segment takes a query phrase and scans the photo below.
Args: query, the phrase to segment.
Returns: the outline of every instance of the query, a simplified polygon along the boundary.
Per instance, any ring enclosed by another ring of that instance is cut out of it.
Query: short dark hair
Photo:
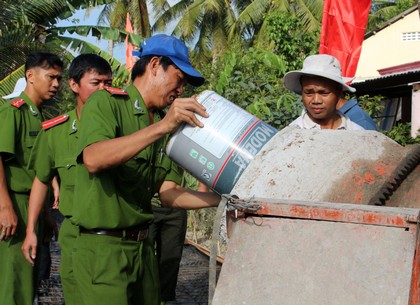
[[[51,53],[45,52],[36,52],[28,55],[25,65],[25,73],[27,72],[26,71],[32,68],[39,67],[44,69],[48,69],[54,67],[58,67],[62,69],[63,69],[64,64],[62,60],[56,55]]]
[[[86,72],[94,71],[101,75],[105,75],[109,74],[112,75],[112,70],[109,62],[100,56],[96,54],[82,54],[73,59],[70,65],[68,73],[68,78],[74,80],[78,84],[80,84],[80,79],[84,76]]]
[[[147,64],[149,63],[152,58],[157,56],[156,55],[148,55],[146,56],[140,57],[140,59],[136,61],[135,65],[133,67],[131,76],[131,80],[134,81],[135,77],[142,76],[145,72]],[[156,57],[159,57],[159,62],[161,65],[164,71],[166,71],[170,65],[172,65],[176,66],[170,58],[165,56],[158,56]]]

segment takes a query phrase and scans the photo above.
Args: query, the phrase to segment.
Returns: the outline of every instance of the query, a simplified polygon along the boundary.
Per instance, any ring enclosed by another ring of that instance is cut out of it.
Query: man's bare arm
[[[159,196],[161,201],[164,206],[175,208],[191,209],[195,209],[211,207],[216,207],[219,203],[221,198],[217,193],[213,192],[205,192],[195,191],[188,189],[184,188],[180,186],[174,182],[170,181],[165,181],[162,185],[159,190]]]
[[[53,188],[54,201],[52,207],[54,209],[58,209],[60,197],[60,187],[59,185],[57,176],[55,176],[51,182],[52,190]]]

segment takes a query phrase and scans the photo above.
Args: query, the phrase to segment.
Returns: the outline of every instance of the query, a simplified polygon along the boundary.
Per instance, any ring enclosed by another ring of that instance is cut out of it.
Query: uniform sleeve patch
[[[22,99],[16,99],[11,102],[9,103],[13,106],[19,109],[24,103],[25,105],[25,101]]]
[[[66,114],[59,116],[49,120],[42,122],[42,127],[45,131],[46,130],[67,121],[69,117],[67,114]]]
[[[120,88],[111,87],[107,86],[102,87],[111,94],[114,95],[128,95],[128,93],[124,90]]]

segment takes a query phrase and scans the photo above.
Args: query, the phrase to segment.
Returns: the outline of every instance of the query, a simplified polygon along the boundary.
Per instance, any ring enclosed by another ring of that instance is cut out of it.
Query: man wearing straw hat
[[[302,69],[298,71],[289,71],[284,77],[284,84],[286,88],[302,96],[302,100],[304,107],[303,114],[290,124],[298,126],[304,129],[333,129],[356,130],[364,130],[364,128],[353,122],[345,115],[336,109],[337,104],[345,92],[355,92],[356,89],[346,84],[351,80],[343,77],[342,76],[340,63],[335,57],[325,54],[320,54],[307,57],[304,61]]]

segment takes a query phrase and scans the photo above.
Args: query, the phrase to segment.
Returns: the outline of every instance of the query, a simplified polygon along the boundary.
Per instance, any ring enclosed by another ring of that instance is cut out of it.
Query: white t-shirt
[[[320,125],[312,121],[312,120],[307,113],[306,109],[304,109],[302,115],[300,116],[291,123],[289,124],[292,126],[298,126],[303,129],[321,129]],[[365,130],[364,128],[357,124],[351,121],[349,117],[337,110],[337,114],[340,115],[341,119],[341,123],[337,130]]]

